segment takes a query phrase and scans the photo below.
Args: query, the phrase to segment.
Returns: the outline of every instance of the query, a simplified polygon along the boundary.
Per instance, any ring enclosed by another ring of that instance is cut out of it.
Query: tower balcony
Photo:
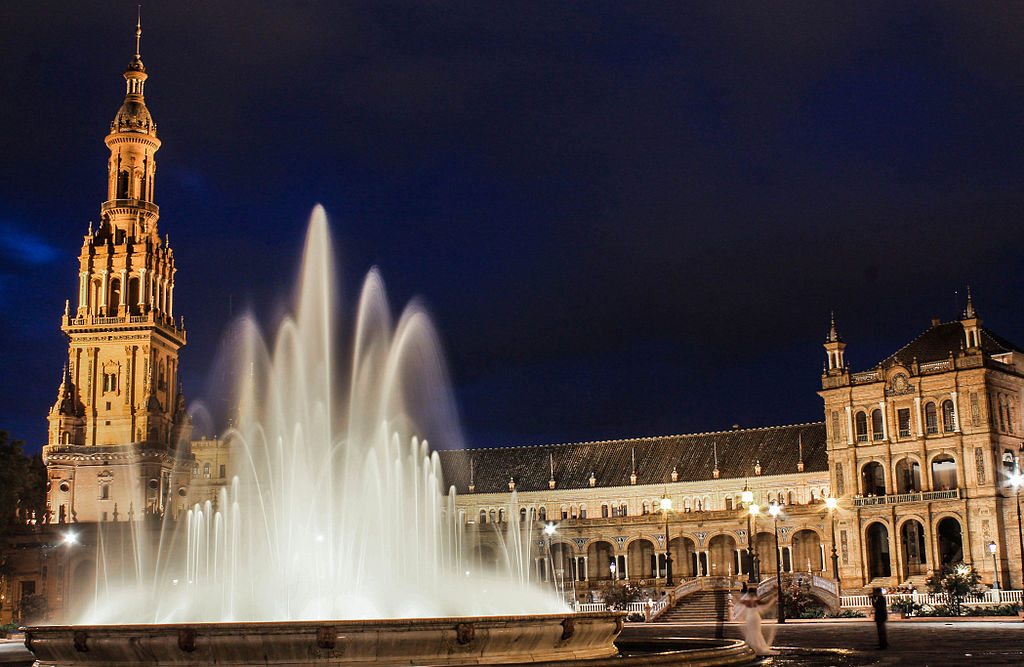
[[[112,215],[123,214],[129,214],[133,215],[140,210],[155,216],[159,216],[159,207],[151,202],[140,199],[129,198],[127,199],[116,199],[105,201],[101,206],[101,214],[108,214]]]
[[[74,316],[69,314],[62,317],[62,329],[68,333],[77,333],[148,329],[160,331],[182,346],[186,343],[186,332],[184,328],[176,325],[173,319],[160,312],[153,310],[140,314],[127,313],[113,316],[97,316],[89,314]]]

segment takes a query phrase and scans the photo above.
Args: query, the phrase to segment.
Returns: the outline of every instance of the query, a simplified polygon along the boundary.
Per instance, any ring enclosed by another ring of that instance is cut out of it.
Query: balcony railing
[[[139,208],[152,213],[159,214],[159,206],[145,200],[128,198],[129,199],[119,199],[109,200],[103,203],[101,207],[101,212],[106,212],[118,208]]]
[[[1020,603],[1022,598],[1022,592],[1018,590],[989,590],[982,594],[968,596],[964,604],[968,606],[1006,604]],[[919,604],[925,604],[933,606],[948,604],[948,598],[945,594],[925,593],[901,593],[885,595],[887,606],[899,600],[911,600]],[[869,595],[843,595],[841,599],[841,608],[864,608],[871,607],[871,600]]]
[[[960,489],[953,489],[949,490],[945,490],[874,496],[853,499],[854,506],[888,505],[935,500],[956,499],[964,497]]]
[[[882,375],[881,371],[876,370],[868,371],[854,373],[851,377],[852,384],[864,384],[878,381],[882,379]]]

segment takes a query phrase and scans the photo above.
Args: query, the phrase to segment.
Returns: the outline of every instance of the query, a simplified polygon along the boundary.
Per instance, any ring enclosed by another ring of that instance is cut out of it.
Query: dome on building
[[[155,125],[148,109],[143,101],[129,97],[124,102],[118,111],[111,125],[111,132],[119,132],[129,131],[144,132],[148,134],[155,134]]]

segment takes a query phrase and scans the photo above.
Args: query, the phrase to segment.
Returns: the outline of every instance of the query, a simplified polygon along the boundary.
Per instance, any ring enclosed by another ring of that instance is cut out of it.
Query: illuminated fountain
[[[29,628],[25,640],[42,665],[483,664],[602,659],[617,655],[614,641],[622,627],[622,613],[575,614],[554,592],[530,582],[527,538],[509,552],[507,570],[486,572],[468,562],[462,551],[462,520],[456,513],[454,488],[445,493],[439,462],[427,441],[449,448],[462,445],[439,343],[426,313],[414,303],[393,323],[381,279],[375,270],[366,277],[356,309],[351,355],[336,355],[334,278],[325,212],[317,207],[310,223],[293,317],[286,318],[269,346],[251,321],[244,322],[236,342],[241,372],[235,426],[226,436],[232,447],[232,481],[215,500],[194,506],[179,522],[166,521],[157,543],[138,538],[144,529],[124,523],[99,531],[96,593],[73,625]],[[349,381],[339,382],[337,368],[346,368]]]

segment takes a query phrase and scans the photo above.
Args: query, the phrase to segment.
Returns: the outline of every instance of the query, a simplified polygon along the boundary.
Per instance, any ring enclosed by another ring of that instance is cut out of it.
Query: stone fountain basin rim
[[[620,611],[575,612],[568,610],[560,613],[504,615],[390,618],[352,619],[241,621],[219,622],[200,621],[194,622],[186,621],[163,623],[99,624],[42,625],[24,626],[20,630],[28,632],[80,631],[92,629],[101,630],[115,629],[119,631],[146,630],[161,628],[224,629],[237,627],[249,629],[274,628],[278,633],[289,628],[296,630],[327,626],[339,628],[387,627],[398,625],[416,625],[422,627],[449,627],[453,623],[490,623],[540,621],[573,618],[585,619],[624,618],[628,612]]]

